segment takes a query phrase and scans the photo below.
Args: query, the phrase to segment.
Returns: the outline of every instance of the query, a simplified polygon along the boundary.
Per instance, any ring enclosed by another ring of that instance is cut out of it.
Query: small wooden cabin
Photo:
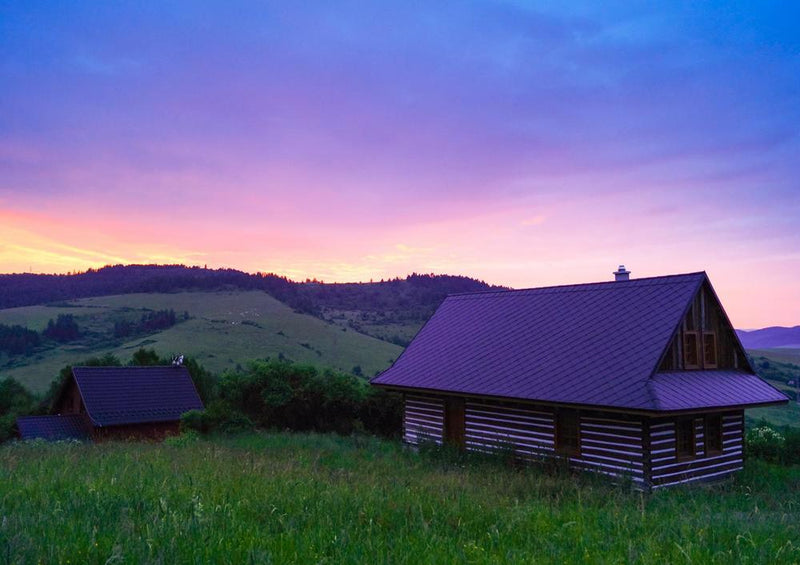
[[[425,440],[439,443],[447,441],[469,450],[513,449],[520,458],[564,457],[574,467],[629,478],[643,488],[656,488],[694,481],[725,477],[743,467],[744,408],[785,403],[788,398],[757,376],[705,272],[630,280],[622,267],[614,282],[449,295],[395,363],[371,384],[404,393],[405,403],[403,439],[413,446]]]
[[[203,405],[187,369],[182,365],[138,367],[74,367],[69,379],[64,383],[49,416],[18,418],[17,425],[22,439],[42,438],[50,440],[69,439],[159,439],[179,433],[180,415],[192,409],[203,409]]]

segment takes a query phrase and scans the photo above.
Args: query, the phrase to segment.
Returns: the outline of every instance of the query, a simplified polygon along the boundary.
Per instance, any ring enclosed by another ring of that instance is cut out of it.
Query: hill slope
[[[218,372],[250,359],[283,356],[293,360],[350,371],[358,365],[365,376],[370,376],[387,367],[402,351],[400,347],[346,328],[338,327],[312,316],[295,312],[290,307],[261,291],[230,291],[226,292],[199,292],[136,294],[87,298],[50,306],[32,306],[0,310],[0,324],[21,324],[36,330],[44,329],[48,320],[64,313],[73,315],[85,334],[80,340],[56,347],[40,348],[32,356],[0,357],[0,378],[13,377],[35,391],[44,391],[63,365],[79,362],[90,356],[112,353],[126,361],[138,347],[152,348],[162,355],[181,353],[194,357],[209,370]],[[188,313],[188,319],[162,331],[124,341],[113,339],[114,321],[162,309],[172,309],[181,314]]]
[[[496,288],[481,281],[461,276],[412,274],[403,279],[398,278],[365,283],[341,283],[328,284],[317,281],[295,282],[277,275],[260,273],[252,274],[232,269],[211,269],[178,265],[116,265],[69,275],[19,274],[0,275],[0,309],[42,304],[91,297],[143,293],[163,293],[230,290],[262,290],[297,311],[316,316],[332,323],[400,345],[406,345],[425,321],[448,294],[486,290]]]
[[[750,331],[740,330],[736,331],[745,348],[750,349],[766,349],[787,347],[792,348],[800,348],[800,326],[788,327],[775,326]]]

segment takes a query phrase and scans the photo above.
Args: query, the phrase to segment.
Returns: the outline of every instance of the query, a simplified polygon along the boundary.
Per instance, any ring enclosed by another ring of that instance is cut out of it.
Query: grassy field
[[[138,347],[148,347],[165,356],[180,353],[194,357],[209,370],[218,372],[250,359],[283,355],[293,360],[349,371],[358,364],[365,375],[370,376],[387,367],[402,351],[400,347],[324,321],[309,315],[300,314],[265,293],[236,291],[211,293],[139,294],[89,298],[75,301],[66,306],[36,306],[0,310],[0,324],[20,324],[36,330],[44,329],[48,320],[62,313],[72,314],[88,335],[77,342],[38,352],[30,357],[18,357],[0,366],[0,378],[13,377],[37,392],[44,391],[63,366],[81,361],[90,356],[112,353],[126,361]],[[191,318],[161,332],[123,342],[112,340],[114,320],[138,318],[144,311],[172,309],[181,316],[186,311]]]
[[[747,420],[750,425],[762,419],[766,420],[773,425],[800,428],[800,406],[792,400],[788,405],[783,406],[752,409],[746,412]],[[748,350],[748,354],[755,358],[757,369],[759,359],[763,357],[772,362],[789,363],[800,365],[800,349],[786,348],[775,348],[777,349]],[[795,387],[788,387],[785,382],[767,379],[770,384],[793,398],[796,391]],[[795,374],[790,369],[789,377],[800,378],[800,370]]]
[[[419,331],[423,325],[423,321],[406,320],[405,322],[388,322],[380,313],[360,310],[338,310],[329,308],[322,311],[322,318],[340,327],[351,328],[355,327],[362,333],[390,342],[409,343]]]
[[[255,434],[226,439],[187,441],[162,444],[103,444],[5,445],[0,450],[0,559],[4,563],[410,563],[797,563],[800,559],[800,470],[752,462],[734,481],[712,487],[679,488],[647,495],[599,480],[535,468],[512,469],[497,461],[421,455],[402,449],[399,444],[371,439],[311,435]]]
[[[778,361],[784,363],[792,363],[796,365],[800,365],[800,349],[796,348],[775,348],[771,349],[756,349],[747,351],[751,356],[756,357],[762,356],[772,360]]]
[[[795,428],[800,428],[800,407],[796,402],[792,401],[786,405],[775,407],[769,407],[749,409],[745,412],[748,426],[755,424],[762,420],[766,420],[770,424],[774,426],[789,426]]]

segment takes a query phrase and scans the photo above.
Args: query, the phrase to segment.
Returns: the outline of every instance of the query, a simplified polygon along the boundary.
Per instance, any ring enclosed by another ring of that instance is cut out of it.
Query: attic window
[[[556,452],[566,455],[570,455],[575,456],[579,455],[580,449],[579,423],[578,412],[574,410],[560,410],[557,414],[556,418],[555,443]]]
[[[713,332],[703,332],[703,350],[704,368],[717,368],[717,363],[716,334]]]
[[[688,459],[695,457],[695,428],[693,419],[681,419],[676,422],[676,459]]]
[[[683,338],[683,348],[685,369],[695,369],[700,368],[699,359],[699,334],[695,331],[685,331]]]

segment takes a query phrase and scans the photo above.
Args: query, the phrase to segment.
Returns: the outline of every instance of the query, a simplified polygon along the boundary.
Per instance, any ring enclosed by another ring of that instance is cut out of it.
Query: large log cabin
[[[81,439],[105,440],[110,439],[159,439],[179,433],[180,415],[190,410],[204,408],[187,368],[179,365],[138,367],[74,367],[69,377],[63,384],[56,398],[50,415],[18,418],[17,425],[22,440],[39,438],[48,440]]]
[[[405,403],[403,438],[409,444],[449,442],[465,449],[485,451],[513,449],[518,457],[534,460],[551,457],[565,458],[572,467],[628,478],[644,489],[722,478],[743,467],[744,408],[785,403],[788,398],[757,376],[705,272],[631,280],[622,265],[612,282],[454,295],[448,296],[395,363],[371,381],[373,385],[404,393]]]

